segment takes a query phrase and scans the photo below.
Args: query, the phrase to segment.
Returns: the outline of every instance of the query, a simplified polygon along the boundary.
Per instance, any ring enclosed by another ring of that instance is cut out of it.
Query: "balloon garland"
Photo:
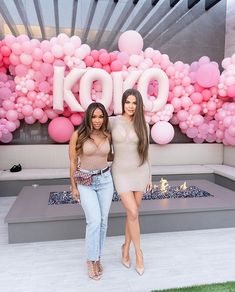
[[[65,34],[61,34],[48,40],[41,41],[34,39],[30,39],[25,35],[17,36],[7,35],[0,43],[0,142],[9,144],[13,138],[13,134],[23,120],[28,124],[49,122],[48,133],[53,140],[59,143],[68,141],[75,126],[81,124],[83,113],[91,101],[99,101],[103,103],[110,114],[121,114],[120,99],[123,91],[130,87],[136,87],[143,94],[146,121],[153,126],[151,130],[151,136],[156,143],[163,144],[169,143],[175,134],[172,125],[178,125],[181,131],[196,143],[209,142],[221,143],[235,146],[235,53],[229,58],[225,58],[222,62],[223,71],[220,73],[218,64],[210,60],[206,55],[190,64],[186,64],[180,61],[173,63],[168,56],[150,47],[143,50],[143,39],[137,31],[127,31],[122,33],[118,41],[119,51],[109,52],[105,49],[93,50],[86,44],[82,44],[78,36],[69,37]]]

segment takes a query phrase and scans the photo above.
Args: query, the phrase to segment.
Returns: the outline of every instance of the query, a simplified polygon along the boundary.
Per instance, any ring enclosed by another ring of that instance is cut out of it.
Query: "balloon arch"
[[[203,56],[189,65],[179,61],[173,63],[168,56],[150,47],[143,50],[143,39],[137,31],[127,31],[121,34],[118,43],[119,51],[109,52],[105,49],[93,50],[86,44],[82,44],[78,36],[69,37],[65,34],[61,34],[48,40],[41,41],[34,39],[29,39],[25,34],[18,37],[7,35],[0,43],[0,142],[9,144],[13,138],[13,132],[19,127],[22,120],[29,125],[38,122],[43,124],[50,120],[48,131],[49,135],[55,142],[62,143],[68,141],[75,127],[81,123],[84,111],[91,102],[98,101],[104,104],[109,114],[120,114],[120,99],[123,91],[133,86],[141,91],[144,100],[146,121],[152,126],[151,135],[154,141],[159,144],[165,144],[170,142],[174,135],[174,129],[172,125],[178,125],[181,131],[196,143],[209,142],[215,142],[235,146],[235,54],[221,62],[224,70],[220,73],[218,64],[210,60],[207,56]]]

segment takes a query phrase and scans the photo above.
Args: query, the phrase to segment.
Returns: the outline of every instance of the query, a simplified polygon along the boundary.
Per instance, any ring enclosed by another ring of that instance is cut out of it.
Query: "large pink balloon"
[[[168,122],[164,121],[160,121],[153,125],[153,126],[151,130],[151,136],[154,141],[159,144],[166,144],[170,142],[173,139],[174,135],[174,129],[172,125]]]
[[[50,137],[55,141],[61,143],[63,143],[68,142],[74,130],[74,126],[73,125],[69,119],[64,117],[57,117],[51,121],[48,127],[48,132]]]
[[[120,38],[119,36],[118,45],[119,49],[121,52],[125,52],[131,55],[132,54],[138,54],[142,51],[143,47],[143,38],[137,31],[129,30],[121,34]]]

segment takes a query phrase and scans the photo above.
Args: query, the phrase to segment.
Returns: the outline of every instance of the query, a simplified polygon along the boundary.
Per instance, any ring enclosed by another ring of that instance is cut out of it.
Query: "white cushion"
[[[0,176],[0,181],[20,180],[24,180],[43,179],[52,179],[69,178],[69,170],[68,168],[64,168],[62,169],[22,169],[21,171],[17,172],[10,172],[9,170],[5,171],[1,171]]]
[[[51,169],[54,168],[69,168],[69,162],[68,145],[56,145],[53,144],[49,145],[0,145],[0,169],[10,169],[14,165],[21,164],[23,169],[30,168],[30,169],[45,168]]]
[[[215,164],[223,164],[223,144],[201,144],[183,143],[181,144],[170,144],[164,145],[150,144],[150,160],[153,165],[179,165],[190,164],[194,165]]]
[[[159,165],[161,166],[152,166],[152,175],[161,175],[180,174],[192,174],[209,173],[213,173],[213,169],[207,167],[202,165],[167,165],[169,166],[163,165]]]
[[[225,164],[231,166],[235,166],[235,147],[233,146],[224,146],[224,160],[223,164]]]
[[[212,169],[214,173],[228,178],[235,181],[235,167],[224,165],[207,165],[207,167]]]

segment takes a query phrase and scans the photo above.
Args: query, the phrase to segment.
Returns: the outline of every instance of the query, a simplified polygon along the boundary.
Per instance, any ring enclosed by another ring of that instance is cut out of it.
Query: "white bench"
[[[227,146],[220,144],[196,144],[187,143],[183,144],[174,144],[162,145],[150,144],[150,158],[152,166],[152,173],[153,177],[157,178],[161,176],[166,176],[170,178],[182,178],[195,175],[195,178],[200,178],[196,175],[211,177],[217,175],[224,177],[235,182],[235,147]],[[30,184],[42,182],[47,184],[61,182],[62,185],[65,181],[69,183],[69,168],[68,145],[61,145],[55,144],[45,145],[0,145],[0,195],[2,195],[1,186],[5,186],[14,182],[22,185],[25,183]],[[8,170],[14,165],[20,163],[23,171],[12,173]]]

